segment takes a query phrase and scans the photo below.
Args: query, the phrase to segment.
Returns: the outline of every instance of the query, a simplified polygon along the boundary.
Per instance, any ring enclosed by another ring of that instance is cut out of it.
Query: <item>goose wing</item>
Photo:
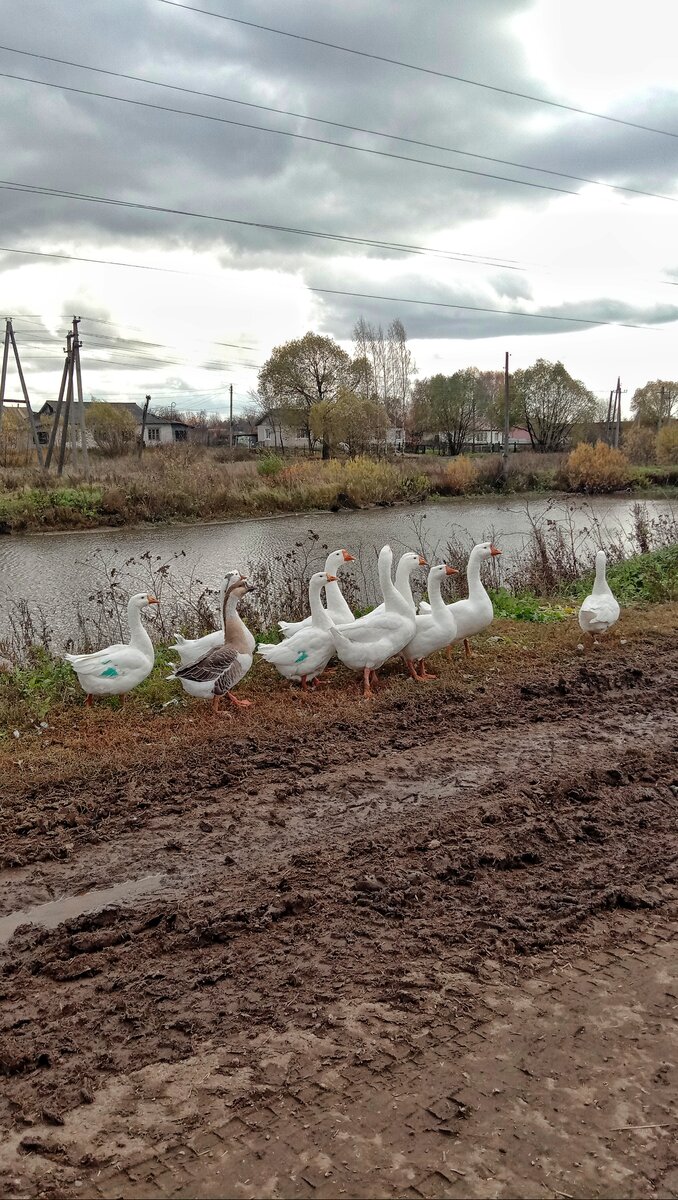
[[[243,669],[237,653],[232,647],[222,645],[201,658],[196,662],[177,669],[174,674],[176,678],[190,680],[194,682],[203,683],[214,682],[214,695],[220,695],[232,689],[241,680],[243,673]]]
[[[124,679],[131,673],[148,666],[149,658],[135,647],[122,643],[89,654],[77,655],[68,654],[64,656],[79,676],[100,678],[114,680]]]

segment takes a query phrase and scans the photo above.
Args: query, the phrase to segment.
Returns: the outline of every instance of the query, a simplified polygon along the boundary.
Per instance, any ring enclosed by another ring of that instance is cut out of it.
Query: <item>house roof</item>
[[[106,401],[106,403],[110,403],[117,408],[123,408],[130,413],[137,423],[141,423],[143,415],[143,408],[135,402],[112,402]],[[38,411],[38,416],[50,415],[56,411],[57,401],[46,401]],[[74,399],[70,407],[77,413],[80,407],[80,402]],[[94,401],[84,401],[84,408],[87,409]],[[149,412],[148,417],[152,416]]]

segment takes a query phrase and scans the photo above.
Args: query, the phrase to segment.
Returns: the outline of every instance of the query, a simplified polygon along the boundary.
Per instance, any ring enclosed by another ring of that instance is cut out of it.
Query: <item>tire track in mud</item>
[[[150,1062],[181,1060],[214,1042],[229,1045],[247,1064],[255,1030],[328,1029],[350,1055],[355,1035],[342,1016],[359,1004],[380,1004],[406,1013],[411,1030],[425,1025],[442,991],[465,993],[461,973],[475,975],[487,959],[519,961],[527,954],[560,941],[573,943],[589,915],[618,907],[651,908],[678,879],[675,822],[678,792],[674,718],[677,654],[664,654],[651,676],[628,662],[579,667],[469,700],[444,692],[446,706],[434,714],[418,697],[377,710],[363,726],[328,729],[322,746],[300,739],[291,766],[282,761],[277,746],[252,752],[248,775],[234,770],[227,755],[196,776],[196,754],[177,782],[153,781],[154,804],[134,777],[115,783],[119,793],[133,784],[137,805],[126,811],[117,793],[95,843],[85,835],[65,860],[47,861],[4,876],[5,905],[22,894],[71,890],[93,879],[162,869],[171,880],[161,896],[75,918],[57,929],[20,929],[0,954],[0,1073],[7,1077],[0,1110],[5,1122],[30,1119],[57,1096],[62,1109],[81,1103],[104,1079]],[[86,793],[68,803],[84,804]]]

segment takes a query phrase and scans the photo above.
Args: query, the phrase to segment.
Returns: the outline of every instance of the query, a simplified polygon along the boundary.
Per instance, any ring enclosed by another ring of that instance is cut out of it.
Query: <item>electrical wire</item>
[[[486,312],[530,318],[596,326],[609,326],[639,329],[648,327],[636,324],[601,320],[588,317],[566,317],[555,314],[545,314],[495,308],[456,304],[418,299],[309,287],[309,291],[324,294],[344,295],[353,297],[468,311]],[[238,221],[228,218],[185,210],[121,200],[108,197],[99,197],[63,190],[0,180],[0,189],[11,190],[33,194],[48,195],[55,198],[64,198],[143,211],[186,216],[194,218],[262,228],[273,228],[261,223]],[[328,237],[332,240],[349,241],[336,235],[319,235],[314,232],[274,227],[278,230],[311,236]]]
[[[478,160],[554,176],[585,184],[611,189],[619,192],[664,199],[673,198],[639,189],[575,175],[551,168],[540,167],[435,143],[353,125],[347,123],[256,103],[131,74],[93,66],[0,44],[0,50],[44,61],[68,66],[98,74],[203,98],[218,100],[227,103],[341,129],[433,150],[460,155]]]
[[[205,114],[133,99],[57,83],[44,81],[0,71],[0,77],[75,94],[109,100],[128,105],[187,117],[290,138],[306,142],[342,148],[360,154],[365,154],[466,175],[510,183],[515,185],[575,196],[579,193],[570,189],[501,175],[399,154],[392,152],[359,146],[291,131],[281,130],[209,114]],[[671,201],[672,197],[657,197]]]
[[[355,56],[381,62],[500,94],[517,98],[643,131],[677,139],[678,133],[630,121],[511,89],[485,83],[465,77],[381,55],[344,46],[327,41],[275,28],[259,23],[204,9],[174,0],[158,0],[158,2],[177,8],[293,39],[306,42]]]
[[[0,189],[66,198],[73,198],[91,202],[191,217],[249,228],[279,232],[349,245],[360,245],[368,248],[392,250],[410,254],[430,254],[455,261],[473,261],[483,265],[504,269],[523,269],[511,264],[511,260],[494,259],[455,253],[442,252],[432,248],[375,239],[362,238],[263,222],[257,222],[217,215],[145,204],[105,197],[98,197],[60,189],[5,180],[0,180]]]

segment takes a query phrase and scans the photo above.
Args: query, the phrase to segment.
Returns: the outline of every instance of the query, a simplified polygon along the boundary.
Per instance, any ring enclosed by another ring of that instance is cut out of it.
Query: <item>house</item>
[[[291,428],[282,423],[281,419],[276,412],[270,411],[262,416],[256,427],[257,441],[257,448],[265,450],[308,450],[308,440],[305,428]]]
[[[150,446],[187,441],[191,436],[191,427],[184,422],[163,417],[149,411],[147,415],[144,439],[144,444]],[[50,434],[44,427],[56,415],[57,402],[47,401],[38,411],[38,438],[41,443],[47,443]],[[135,402],[114,402],[115,407],[127,410],[135,421],[137,440],[140,436],[143,418],[143,408]],[[71,406],[76,428],[76,434],[79,440],[80,422],[80,402],[74,401]],[[88,449],[96,446],[93,435],[88,430],[86,437]],[[84,401],[85,418],[92,402]],[[62,420],[65,409],[65,404],[62,408]]]

